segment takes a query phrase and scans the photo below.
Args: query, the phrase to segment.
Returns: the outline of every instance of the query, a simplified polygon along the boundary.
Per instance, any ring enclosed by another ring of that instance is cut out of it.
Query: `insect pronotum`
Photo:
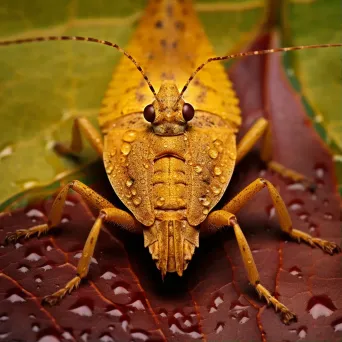
[[[48,217],[48,223],[8,234],[6,240],[10,242],[47,232],[60,223],[67,192],[72,189],[82,195],[87,202],[99,210],[99,214],[90,232],[77,268],[77,274],[63,288],[43,299],[52,306],[79,285],[82,278],[86,277],[102,223],[112,221],[127,229],[144,235],[144,242],[163,277],[168,272],[177,272],[181,277],[199,244],[199,233],[211,234],[228,225],[233,227],[250,282],[259,294],[281,312],[284,324],[296,320],[296,316],[273,296],[263,285],[249,247],[235,215],[247,202],[263,188],[267,188],[279,218],[281,229],[293,238],[321,248],[325,252],[333,254],[341,250],[336,243],[323,240],[292,228],[291,218],[277,190],[269,181],[259,178],[249,185],[219,210],[215,210],[215,206],[222,197],[229,183],[235,166],[264,134],[261,157],[270,169],[293,180],[308,184],[306,177],[277,163],[272,160],[269,124],[263,117],[257,121],[237,145],[236,138],[241,122],[238,100],[222,65],[213,62],[241,57],[313,48],[338,47],[342,44],[329,44],[292,47],[240,53],[228,56],[214,57],[212,49],[189,1],[171,3],[172,7],[164,1],[151,1],[148,9],[128,48],[129,54],[116,44],[94,38],[61,36],[39,37],[0,42],[0,46],[52,40],[73,40],[104,44],[115,48],[125,55],[117,67],[104,100],[99,119],[102,136],[97,132],[85,117],[77,117],[74,122],[71,145],[56,144],[56,150],[64,155],[79,153],[82,149],[81,132],[103,160],[108,177],[115,192],[128,210],[120,210],[87,186],[76,180],[63,187],[57,196]],[[149,41],[150,51],[145,51],[143,38],[146,32],[150,32]],[[175,18],[182,18],[181,13],[186,13],[186,20],[172,20],[171,9]],[[149,89],[135,71],[134,67],[138,69],[148,85]],[[123,70],[128,77],[122,78]],[[150,83],[153,78],[155,87]]]

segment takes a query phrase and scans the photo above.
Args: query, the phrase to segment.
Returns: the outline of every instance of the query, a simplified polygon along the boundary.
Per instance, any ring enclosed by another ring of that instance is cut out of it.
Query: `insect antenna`
[[[4,46],[16,44],[29,43],[35,42],[52,41],[68,40],[79,41],[86,41],[99,44],[106,45],[112,47],[116,49],[126,56],[130,60],[131,60],[142,75],[148,85],[156,100],[160,103],[155,90],[147,76],[137,61],[127,52],[118,45],[105,40],[96,39],[96,38],[77,36],[45,36],[40,37],[36,37],[19,39],[11,40],[0,41],[0,46]]]
[[[237,58],[248,56],[269,54],[279,52],[284,52],[297,50],[310,49],[319,48],[338,47],[342,47],[342,44],[322,44],[318,45],[314,45],[298,46],[281,48],[261,50],[238,53],[230,55],[224,56],[220,56],[208,58],[205,62],[198,66],[197,68],[191,75],[182,89],[173,107],[174,109],[185,92],[188,87],[190,83],[199,71],[206,65],[211,62],[216,61],[220,61]]]

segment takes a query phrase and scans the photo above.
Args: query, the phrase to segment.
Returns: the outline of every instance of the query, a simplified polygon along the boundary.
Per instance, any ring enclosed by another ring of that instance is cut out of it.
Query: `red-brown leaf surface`
[[[188,269],[182,278],[170,273],[163,282],[148,252],[144,249],[142,236],[134,236],[108,225],[100,235],[87,280],[75,291],[54,308],[41,306],[42,297],[57,290],[75,275],[77,262],[88,233],[94,221],[94,215],[77,195],[70,195],[64,213],[63,223],[48,236],[7,246],[1,245],[0,254],[0,340],[7,341],[163,341],[188,341],[194,339],[210,341],[339,341],[342,336],[342,275],[340,255],[330,256],[317,249],[290,240],[280,229],[267,190],[263,191],[237,216],[249,242],[264,285],[298,316],[298,322],[286,327],[272,308],[268,308],[248,283],[234,235],[229,228],[208,239],[202,240]],[[235,64],[230,72],[240,99],[244,115],[243,133],[260,115],[269,118],[273,129],[273,147],[275,160],[315,179],[318,185],[316,193],[312,194],[266,171],[256,153],[251,153],[236,170],[226,200],[261,175],[276,184],[289,208],[294,227],[317,236],[340,243],[340,203],[330,154],[311,127],[299,98],[291,87],[284,73],[280,55],[244,59]],[[51,199],[1,217],[0,242],[7,232],[45,222],[51,203]],[[277,35],[259,37],[249,49],[258,49],[278,46]],[[115,202],[105,174],[99,171],[96,189]]]

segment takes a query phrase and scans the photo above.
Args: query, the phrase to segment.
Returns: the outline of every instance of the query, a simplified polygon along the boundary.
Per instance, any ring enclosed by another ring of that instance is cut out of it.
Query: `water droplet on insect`
[[[105,272],[103,275],[102,274],[100,278],[102,278],[106,280],[111,280],[111,279],[116,277],[117,276],[113,273],[109,271]]]
[[[30,253],[25,259],[29,261],[39,261],[41,258],[41,256],[36,253]]]
[[[18,249],[23,246],[23,245],[17,242],[16,244],[15,242],[15,248]]]
[[[226,183],[226,178],[223,176],[221,176],[220,179],[219,179],[222,184]]]
[[[310,298],[310,299],[307,305],[307,309],[314,319],[316,319],[320,317],[327,317],[331,315],[336,310],[336,306],[335,306],[330,298],[326,295],[320,295]]]
[[[137,193],[136,189],[132,189],[131,192],[134,197]]]
[[[86,332],[85,332],[81,335],[81,339],[83,342],[87,342],[88,340],[88,336],[90,335]]]
[[[216,334],[218,334],[223,331],[224,325],[224,323],[218,323],[215,329]]]
[[[128,325],[128,321],[127,320],[123,320],[121,323],[121,325],[124,331],[127,331]]]
[[[19,180],[15,182],[16,185],[24,190],[30,189],[38,185],[40,183],[36,180]]]
[[[161,309],[159,313],[160,316],[165,318],[166,316],[167,318],[167,311],[162,309]]]
[[[200,173],[202,172],[202,167],[198,165],[194,167],[195,172],[199,174]]]
[[[203,211],[203,214],[206,215],[210,212],[209,211],[206,207]]]
[[[334,330],[334,332],[342,331],[342,318],[337,318],[339,319],[334,320],[331,324]]]
[[[135,206],[139,206],[140,205],[142,200],[141,197],[135,197],[133,200],[133,202]]]
[[[149,165],[147,163],[143,163],[144,168],[148,169]]]
[[[222,152],[223,150],[223,142],[220,140],[218,139],[214,141],[214,145],[219,152]]]
[[[315,173],[317,178],[322,179],[324,177],[325,171],[323,168],[319,167],[317,169],[316,167]]]
[[[74,258],[79,259],[81,258],[82,254],[82,252],[78,252],[80,253],[76,253],[74,256]],[[98,264],[97,260],[93,257],[91,257],[91,263]],[[86,258],[87,254],[86,252],[84,256],[85,256]]]
[[[6,321],[10,318],[5,314],[4,314],[0,316],[0,321],[4,322],[2,321]]]
[[[218,176],[222,174],[222,171],[220,167],[216,166],[214,169],[214,173],[217,177]]]
[[[45,216],[42,212],[36,209],[32,209],[27,212],[26,211],[26,216],[30,217],[31,218],[41,218]]]
[[[132,142],[136,139],[137,135],[136,131],[132,130],[128,130],[130,131],[126,131],[123,136],[123,141],[128,142],[128,143]]]
[[[117,317],[121,317],[123,314],[120,310],[116,309],[115,309],[105,312],[111,316]]]
[[[133,183],[133,181],[134,180],[130,179],[126,181],[126,185],[127,187],[131,187]]]
[[[275,217],[276,210],[275,209],[272,205],[267,211],[268,211],[269,218],[272,219],[274,217]]]
[[[30,269],[25,266],[20,266],[22,267],[18,268],[18,272],[19,271],[23,273],[27,273],[29,270]]]
[[[109,166],[111,167],[106,168],[106,172],[109,176],[113,171],[114,170],[113,166]]]
[[[288,190],[293,191],[305,191],[305,186],[303,184],[299,183],[294,183],[287,186],[287,188]]]
[[[288,206],[291,210],[295,211],[302,208],[303,204],[303,202],[298,200],[291,202]]]
[[[324,215],[324,219],[328,220],[332,220],[333,218],[332,214],[330,213],[325,213]]]
[[[156,205],[159,207],[163,206],[165,202],[165,198],[163,197],[159,197],[156,202]]]
[[[220,188],[216,186],[212,186],[212,188],[211,188],[214,194],[216,195],[220,194],[221,190]]]
[[[53,267],[49,264],[47,264],[43,266],[40,268],[44,270],[45,271],[53,269],[51,268]]]
[[[40,277],[36,277],[35,280],[35,282],[40,283],[42,282],[42,278]]]
[[[11,295],[5,299],[9,301],[12,303],[21,302],[25,302],[26,300],[22,297],[16,294],[13,294]]]
[[[218,151],[215,149],[211,149],[210,148],[209,153],[210,158],[215,159],[218,157]]]
[[[83,306],[80,306],[71,310],[70,311],[81,316],[90,317],[91,317],[93,313],[89,306],[85,305],[81,305]]]
[[[169,328],[172,333],[174,334],[189,335],[190,337],[194,339],[198,339],[202,337],[202,335],[198,332],[197,331],[193,331],[187,332],[180,329],[177,325],[173,323]]]
[[[121,147],[121,153],[125,156],[126,156],[130,153],[131,149],[131,145],[128,143],[124,142]]]

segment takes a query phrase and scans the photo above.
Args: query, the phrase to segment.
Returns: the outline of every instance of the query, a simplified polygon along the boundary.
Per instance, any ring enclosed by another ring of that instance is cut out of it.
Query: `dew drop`
[[[145,310],[145,307],[141,300],[137,300],[132,303],[128,305],[132,307],[133,307],[138,310]]]
[[[114,341],[109,335],[105,334],[101,336],[100,339],[101,342],[114,342]]]
[[[222,184],[226,183],[226,178],[223,176],[222,175],[219,179]]]
[[[339,319],[334,320],[331,325],[332,325],[332,326],[334,330],[334,332],[341,332],[342,330],[342,318],[337,318]]]
[[[132,332],[131,335],[134,339],[142,340],[143,341],[147,341],[149,338],[150,337],[146,334],[140,331],[141,332],[137,331],[136,332]]]
[[[47,264],[43,266],[40,268],[44,270],[45,271],[53,269],[51,268],[53,267],[49,264]]]
[[[218,139],[214,141],[214,145],[219,152],[222,152],[223,150],[223,142],[220,140]]]
[[[62,337],[66,339],[67,340],[74,340],[73,336],[67,331],[66,331],[62,333]]]
[[[111,280],[111,279],[116,277],[117,276],[113,273],[109,271],[105,272],[102,276],[101,274],[101,278],[105,279],[106,280]]]
[[[301,278],[302,277],[302,273],[301,269],[296,266],[294,266],[289,269],[289,273],[294,276],[298,276],[298,278]]]
[[[81,339],[83,342],[87,342],[88,340],[88,336],[90,335],[86,332],[85,332],[81,335]]]
[[[230,308],[230,311],[234,313],[239,314],[244,311],[249,307],[244,305],[238,300],[234,300],[236,301],[232,301]]]
[[[41,258],[41,256],[36,253],[32,253],[28,255],[25,259],[29,261],[39,261]]]
[[[23,245],[17,242],[16,244],[15,242],[15,248],[18,249],[23,246]]]
[[[42,337],[36,342],[60,342],[60,340],[54,336],[52,335],[46,335]]]
[[[122,286],[118,286],[113,289],[115,295],[127,294],[130,292],[127,289]]]
[[[330,213],[325,213],[324,215],[324,219],[328,220],[332,220],[333,218],[332,214]]]
[[[78,252],[80,253],[76,253],[74,256],[74,258],[79,259],[81,258],[82,254],[82,252]],[[91,263],[98,264],[98,261],[93,257],[91,257]]]
[[[269,208],[268,211],[269,218],[272,219],[274,216],[275,218],[275,215],[276,211],[274,207],[273,206]]]
[[[207,215],[209,212],[210,211],[206,208],[201,212],[205,215]]]
[[[12,303],[21,302],[25,302],[26,300],[20,296],[16,294],[13,294],[8,297],[6,299]]]
[[[125,132],[123,136],[123,141],[128,142],[128,143],[132,142],[136,139],[137,135],[136,131],[132,130],[129,130]]]
[[[195,172],[199,174],[200,173],[202,172],[202,167],[198,165],[194,167]]]
[[[214,304],[216,308],[221,304],[223,303],[223,299],[220,295],[218,296],[214,299]]]
[[[136,189],[132,189],[131,192],[134,197],[137,193]]]
[[[210,148],[209,153],[210,158],[215,159],[218,157],[218,151],[215,149],[211,149]]]
[[[220,176],[222,173],[222,171],[220,167],[216,166],[214,169],[214,173],[216,176]]]
[[[30,269],[25,266],[20,266],[22,267],[18,268],[18,272],[19,271],[23,273],[27,273],[29,270]]]
[[[27,216],[31,218],[42,218],[46,215],[40,211],[36,209],[32,209],[30,210],[26,213],[26,217]]]
[[[317,178],[322,179],[324,177],[325,171],[323,168],[319,167],[317,169],[316,167],[315,173]]]
[[[224,327],[224,323],[218,323],[215,329],[216,334],[218,334],[223,331]]]
[[[193,325],[191,323],[188,319],[184,321],[184,325],[188,327],[191,327]]]
[[[105,312],[111,316],[117,317],[121,317],[123,314],[120,310],[116,309],[114,309],[110,311]]]
[[[139,206],[140,205],[142,200],[141,197],[137,197],[133,198],[133,203],[135,206]]]
[[[297,330],[298,337],[301,339],[304,339],[306,337],[307,333],[307,328],[305,327],[299,327]]]
[[[10,334],[10,332],[8,333],[0,333],[0,339],[3,340],[7,338]]]
[[[4,147],[0,152],[0,160],[1,160],[6,157],[10,157],[8,156],[12,155],[13,151],[13,147],[10,145],[8,145]]]
[[[249,321],[250,318],[248,316],[248,311],[246,311],[248,310],[244,311],[242,316],[239,321],[239,324],[244,324]]]
[[[159,314],[160,316],[165,318],[166,316],[167,318],[167,311],[162,309],[163,310],[160,310]]]
[[[124,331],[127,331],[128,325],[128,321],[127,320],[123,320],[121,324],[122,327]]]
[[[320,295],[310,298],[310,299],[307,306],[307,309],[314,319],[316,319],[320,317],[327,317],[331,315],[336,310],[336,306],[335,306],[330,298],[326,295]]]
[[[81,316],[90,317],[93,315],[92,310],[87,305],[83,305],[81,306],[80,306],[71,310],[70,311]]]
[[[0,321],[3,322],[8,320],[10,318],[5,314],[4,314],[0,316]]]
[[[66,206],[69,206],[74,207],[75,205],[75,203],[69,200],[66,200],[65,203]]]
[[[288,207],[292,210],[294,211],[298,210],[302,208],[303,204],[301,201],[294,201],[290,203]]]
[[[175,312],[173,316],[177,319],[184,317],[182,316],[184,315],[180,312],[179,311]]]
[[[220,194],[221,190],[220,188],[216,186],[212,186],[212,188],[211,188],[214,194],[216,195]]]
[[[33,324],[32,327],[32,331],[37,332],[40,330],[39,327],[39,325],[37,324]]]
[[[106,168],[106,172],[109,176],[113,171],[114,170],[113,166],[108,166],[110,167]]]
[[[121,147],[121,153],[125,156],[126,156],[130,153],[131,149],[131,145],[128,143],[124,142]]]
[[[299,183],[294,183],[287,186],[287,188],[288,190],[293,191],[305,191],[305,186],[303,184]]]

